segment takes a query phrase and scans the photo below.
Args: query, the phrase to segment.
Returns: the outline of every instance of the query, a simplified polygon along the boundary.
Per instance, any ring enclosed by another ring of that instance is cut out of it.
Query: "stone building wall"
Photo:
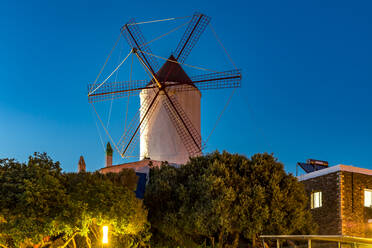
[[[312,192],[322,191],[322,207],[311,209],[314,221],[318,224],[318,235],[340,235],[342,234],[341,209],[340,179],[341,173],[339,172],[334,172],[332,173],[316,177],[301,181],[304,185],[309,197],[310,198]],[[309,209],[310,207],[310,200],[309,201]]]
[[[318,234],[323,235],[342,235],[372,238],[372,207],[364,207],[364,190],[368,189],[372,190],[372,175],[368,174],[358,173],[358,168],[353,167],[352,169],[345,167],[348,171],[342,169],[331,173],[316,176],[301,181],[304,185],[308,195],[310,197],[312,192],[322,191],[322,207],[311,209],[314,220],[319,226]],[[310,200],[309,207],[310,209]]]
[[[341,174],[342,189],[341,193],[342,205],[342,212],[341,212],[343,220],[342,225],[342,234],[345,235],[363,237],[372,237],[372,223],[369,224],[367,220],[372,219],[372,208],[364,206],[364,189],[372,189],[372,176],[353,172],[342,171]]]

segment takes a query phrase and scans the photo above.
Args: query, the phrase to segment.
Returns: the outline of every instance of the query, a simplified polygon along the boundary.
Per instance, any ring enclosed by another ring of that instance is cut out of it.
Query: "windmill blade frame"
[[[231,88],[237,88],[241,86],[241,81],[242,77],[240,69],[233,69],[235,70],[230,70],[222,72],[217,72],[198,75],[192,76],[190,77],[193,84],[200,90],[218,89]]]
[[[156,58],[152,56],[149,56],[145,53],[152,53],[150,47],[148,46],[144,36],[141,31],[139,27],[136,23],[133,17],[129,22],[122,26],[121,31],[122,34],[126,39],[128,43],[131,47],[133,49],[139,50],[140,51],[139,55],[143,60],[144,62],[149,68],[154,75],[156,71],[157,71],[159,67]],[[141,51],[143,50],[144,52]]]
[[[108,100],[124,98],[124,97],[133,96],[139,95],[140,92],[145,89],[152,89],[156,87],[154,86],[148,85],[148,80],[131,80],[133,81],[128,81],[116,82],[106,83],[103,85],[93,93],[88,95],[88,101],[91,103],[99,102]],[[92,84],[88,84],[88,92],[90,88]]]
[[[198,91],[216,89],[237,88],[241,87],[241,82],[242,78],[240,69],[233,69],[235,70],[230,70],[222,72],[218,72],[205,74],[197,75],[190,77],[191,81],[185,82],[166,82],[167,88],[171,89],[176,92],[187,91]]]
[[[191,51],[199,39],[202,34],[205,30],[209,23],[211,18],[203,14],[199,13],[195,13],[192,18],[192,19],[187,27],[185,32],[182,37],[173,55],[179,63],[183,63],[191,52]]]

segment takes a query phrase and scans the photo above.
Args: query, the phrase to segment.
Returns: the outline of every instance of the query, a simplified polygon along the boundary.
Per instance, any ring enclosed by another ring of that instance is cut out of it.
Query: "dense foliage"
[[[124,170],[119,174],[81,173],[62,173],[58,162],[54,162],[45,154],[36,154],[30,157],[27,163],[21,163],[11,159],[0,160],[0,247],[38,247],[100,247],[102,236],[101,227],[108,224],[110,232],[110,247],[147,247],[152,236],[153,247],[236,247],[249,244],[255,246],[258,234],[311,234],[315,229],[307,205],[307,199],[302,184],[293,176],[285,172],[282,164],[269,154],[257,154],[249,158],[239,155],[215,152],[206,156],[193,158],[187,164],[177,168],[164,164],[159,168],[151,168],[150,178],[145,195],[145,204],[149,211],[149,218],[151,225],[147,222],[147,211],[140,200],[134,196],[138,178],[133,170]]]
[[[133,191],[136,186],[137,178],[133,170],[125,170],[118,174],[81,173],[77,174],[72,173],[66,174],[62,173],[58,162],[54,162],[45,154],[36,154],[28,159],[28,163],[20,163],[11,159],[0,160],[0,247],[95,247],[100,246],[101,234],[101,225],[108,225],[110,230],[110,239],[113,247],[131,247],[146,246],[149,239],[149,226],[147,222],[147,212],[142,205],[142,201],[136,198]]]
[[[269,154],[257,154],[249,159],[243,156],[216,152],[203,157],[192,158],[190,162],[178,168],[171,167],[165,164],[160,168],[152,168],[150,172],[150,180],[146,190],[145,199],[145,204],[149,209],[149,217],[153,230],[153,242],[158,245],[173,247],[178,245],[185,247],[195,247],[199,245],[206,245],[224,247],[228,245],[232,247],[238,247],[239,243],[250,242],[254,247],[258,234],[309,234],[315,229],[310,213],[307,209],[307,198],[303,187],[294,176],[285,172],[282,164]]]

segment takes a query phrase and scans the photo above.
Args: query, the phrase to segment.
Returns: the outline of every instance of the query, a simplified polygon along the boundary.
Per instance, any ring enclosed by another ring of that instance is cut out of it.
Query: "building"
[[[162,165],[163,161],[154,160],[150,159],[143,159],[138,161],[114,165],[112,164],[113,158],[113,151],[109,142],[107,144],[105,155],[105,166],[97,171],[102,174],[111,173],[118,173],[124,169],[130,169],[134,170],[138,178],[137,188],[135,192],[137,198],[143,199],[145,191],[146,184],[149,178],[150,166],[155,167],[159,167]],[[86,165],[83,156],[80,157],[78,164],[78,172],[86,172]],[[172,166],[177,167],[180,165],[173,163],[167,163]]]
[[[201,113],[201,92],[194,84],[190,84],[187,91],[184,85],[167,87],[167,93],[173,101],[172,104],[168,101],[166,95],[161,91],[151,110],[151,115],[143,121],[147,124],[140,129],[140,159],[149,158],[159,161],[168,161],[169,163],[184,164],[188,162],[190,157],[201,155]],[[191,80],[183,69],[180,64],[172,62],[177,60],[171,55],[156,74],[159,81],[163,82],[167,85],[177,84],[174,82],[191,82]],[[153,89],[143,89],[140,94],[141,110],[141,118],[147,114],[149,101],[153,99],[158,92]],[[176,108],[182,118],[176,116],[177,114],[173,108]],[[187,131],[183,125],[186,125]],[[186,134],[189,130],[190,134]],[[197,144],[194,144],[194,139]],[[175,104],[174,107],[170,105]]]
[[[144,196],[146,184],[149,178],[150,166],[159,167],[164,163],[161,161],[149,159],[143,159],[139,161],[132,162],[119,164],[115,165],[112,164],[113,158],[113,151],[109,142],[108,144],[107,142],[105,162],[105,167],[98,170],[101,174],[112,173],[118,173],[124,169],[130,169],[134,170],[138,178],[137,188],[135,192],[137,197],[142,199]],[[83,158],[81,155],[78,165],[78,172],[86,172],[86,166]],[[179,165],[170,163],[168,165],[177,166]]]
[[[144,197],[145,189],[148,178],[150,167],[149,165],[151,164],[154,166],[160,166],[162,162],[148,159],[145,159],[138,161],[130,163],[125,163],[116,165],[112,165],[112,157],[111,159],[111,164],[107,164],[107,162],[105,167],[98,170],[99,172],[104,174],[109,173],[119,173],[121,170],[126,169],[133,169],[138,177],[137,190],[136,188],[135,194],[136,192],[136,197],[139,198],[143,199]]]
[[[319,225],[318,235],[339,235],[361,237],[372,237],[372,170],[360,168],[352,166],[342,165],[335,165],[337,166],[327,167],[302,175],[297,178],[303,183],[310,199],[310,207],[314,219]]]

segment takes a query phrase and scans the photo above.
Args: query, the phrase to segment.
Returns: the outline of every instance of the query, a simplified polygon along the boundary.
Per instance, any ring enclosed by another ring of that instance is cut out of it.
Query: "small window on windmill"
[[[372,207],[372,190],[369,189],[365,189],[364,192],[364,206],[367,207]]]
[[[322,207],[322,192],[318,191],[319,192],[312,192],[311,195],[311,209],[313,209],[317,208]]]

